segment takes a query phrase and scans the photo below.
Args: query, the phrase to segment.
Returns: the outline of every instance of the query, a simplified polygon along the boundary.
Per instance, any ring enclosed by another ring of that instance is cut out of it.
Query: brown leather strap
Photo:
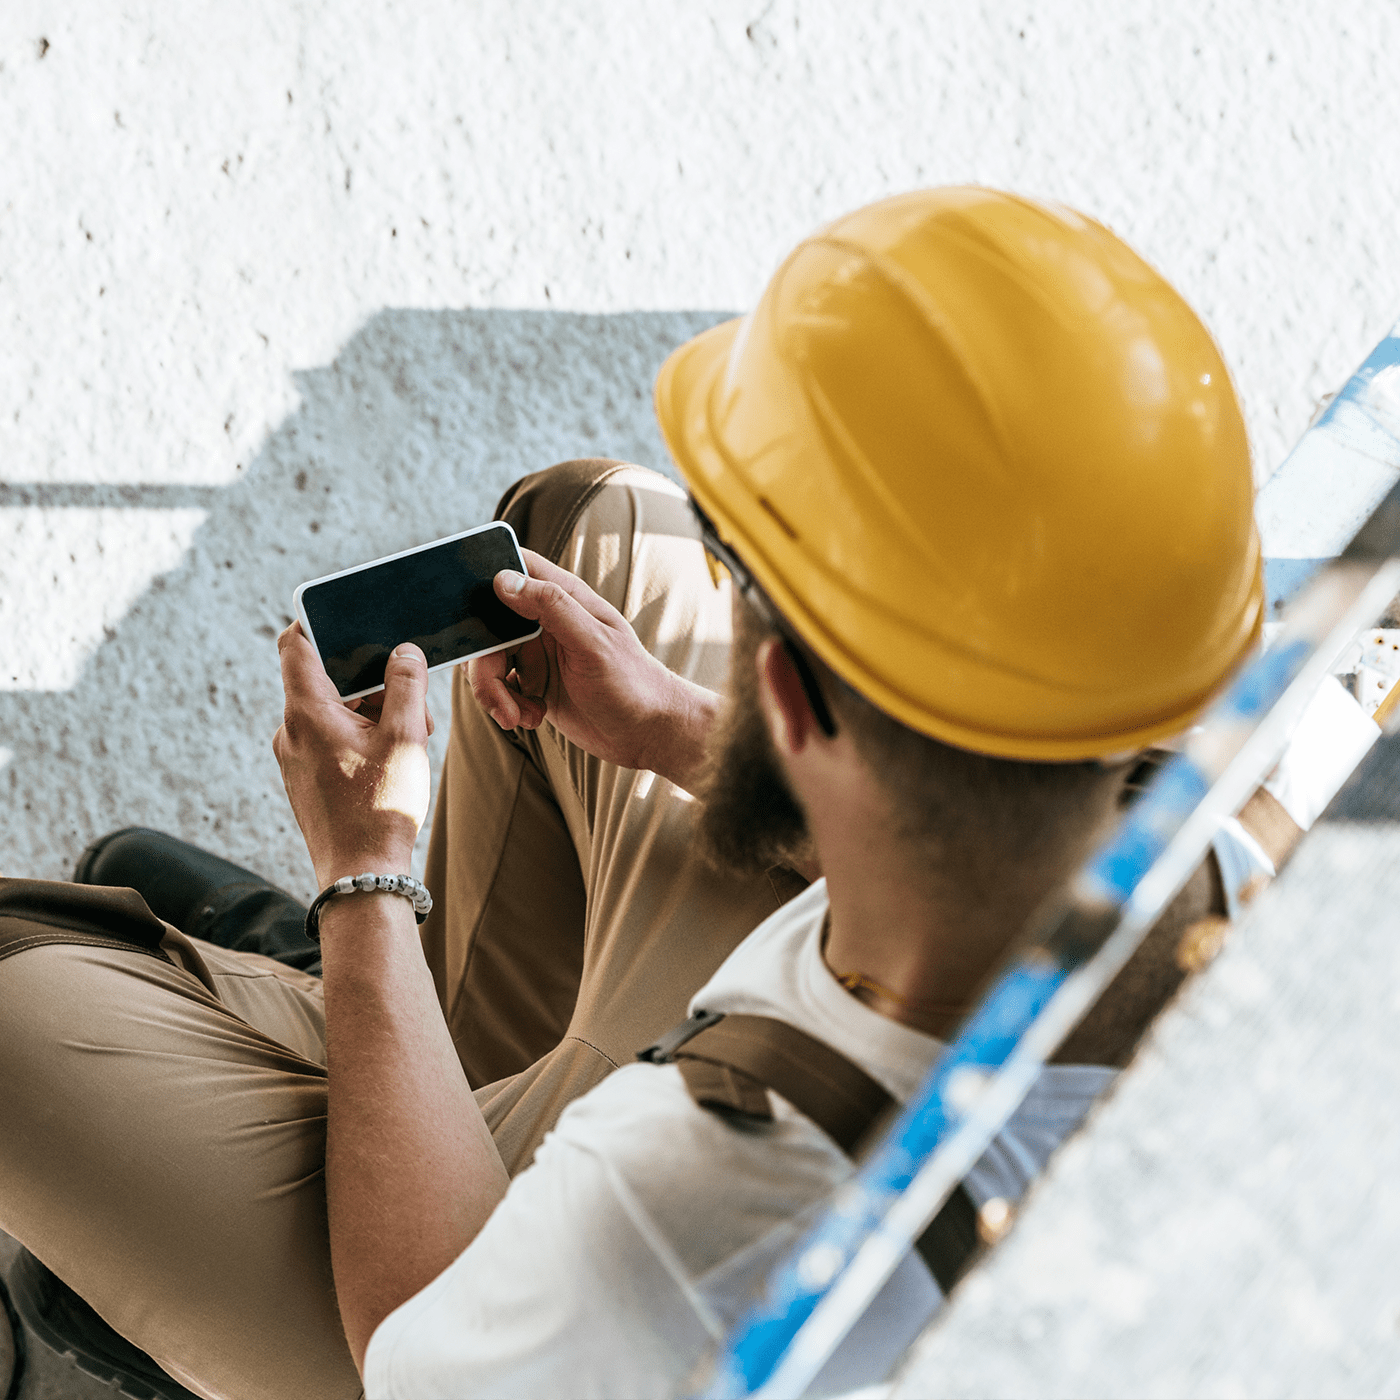
[[[1238,815],[1238,819],[1247,832],[1255,838],[1274,864],[1277,871],[1281,869],[1303,836],[1302,830],[1274,795],[1260,786],[1245,804]]]
[[[0,959],[37,946],[62,943],[140,951],[169,962],[160,945],[166,928],[133,889],[79,885],[64,882],[0,878]]]
[[[677,1064],[692,1099],[701,1107],[727,1115],[760,1120],[771,1120],[772,1114],[767,1088],[758,1080],[730,1066],[695,1058],[679,1058]]]
[[[983,1245],[978,1229],[978,1212],[965,1185],[958,1184],[915,1244],[915,1248],[929,1268],[943,1293],[948,1294],[982,1253]]]
[[[728,1117],[761,1121],[773,1118],[767,1090],[776,1091],[853,1157],[861,1141],[879,1127],[895,1103],[891,1096],[861,1068],[829,1046],[777,1019],[759,1016],[700,1012],[638,1056],[654,1063],[676,1063],[693,1099],[702,1107]],[[975,1206],[965,1187],[959,1183],[914,1246],[945,1294],[949,1293],[982,1251]]]
[[[757,1117],[771,1117],[764,1090],[774,1090],[816,1124],[848,1154],[853,1154],[860,1140],[895,1103],[891,1096],[864,1070],[826,1044],[775,1018],[731,1013],[693,1036],[673,1054],[697,1102]],[[687,1065],[700,1062],[712,1067],[706,1070],[687,1070]],[[732,1083],[738,1096],[732,1103],[724,1095]],[[714,1066],[729,1072],[716,1076]]]

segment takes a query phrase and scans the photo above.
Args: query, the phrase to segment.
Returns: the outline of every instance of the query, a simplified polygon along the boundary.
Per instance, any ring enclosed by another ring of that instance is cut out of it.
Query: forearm
[[[409,904],[395,895],[357,895],[330,901],[321,920],[327,1029],[329,1093],[326,1183],[332,1264],[342,1320],[357,1365],[362,1368],[369,1338],[380,1321],[439,1274],[473,1240],[506,1190],[507,1177],[467,1082],[441,1014]]]

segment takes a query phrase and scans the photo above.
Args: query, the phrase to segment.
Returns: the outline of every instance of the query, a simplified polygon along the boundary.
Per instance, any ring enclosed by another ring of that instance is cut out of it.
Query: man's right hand
[[[497,574],[493,583],[498,597],[516,612],[541,624],[543,634],[512,653],[498,652],[469,660],[466,671],[475,699],[503,729],[536,728],[546,719],[570,741],[599,758],[622,767],[652,770],[689,791],[703,762],[705,741],[719,706],[719,697],[670,671],[645,649],[627,619],[579,578],[532,551],[525,550],[529,578],[509,570]]]

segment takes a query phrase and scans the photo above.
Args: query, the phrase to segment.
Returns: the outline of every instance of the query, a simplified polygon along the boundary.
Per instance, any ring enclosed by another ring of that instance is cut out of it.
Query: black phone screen
[[[405,641],[416,643],[425,653],[429,667],[451,662],[532,634],[539,625],[513,612],[497,598],[492,587],[493,576],[502,569],[521,570],[522,562],[510,531],[496,526],[304,587],[300,600],[327,673],[343,697],[383,686],[386,663],[394,647]]]

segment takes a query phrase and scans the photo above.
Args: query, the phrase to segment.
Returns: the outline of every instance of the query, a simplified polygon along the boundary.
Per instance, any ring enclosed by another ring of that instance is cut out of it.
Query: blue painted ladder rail
[[[1343,477],[1351,538],[1334,560],[1310,558],[1311,580],[1293,580],[1281,631],[1269,649],[1251,659],[1075,882],[1063,904],[1041,916],[878,1146],[834,1197],[825,1213],[772,1274],[762,1297],[745,1315],[717,1355],[705,1394],[708,1400],[801,1396],[950,1193],[1023,1098],[1050,1053],[1111,981],[1206,852],[1220,821],[1235,813],[1276,762],[1303,707],[1359,628],[1368,625],[1400,588],[1400,338],[1393,332],[1382,341],[1284,464],[1296,485],[1302,471]]]

